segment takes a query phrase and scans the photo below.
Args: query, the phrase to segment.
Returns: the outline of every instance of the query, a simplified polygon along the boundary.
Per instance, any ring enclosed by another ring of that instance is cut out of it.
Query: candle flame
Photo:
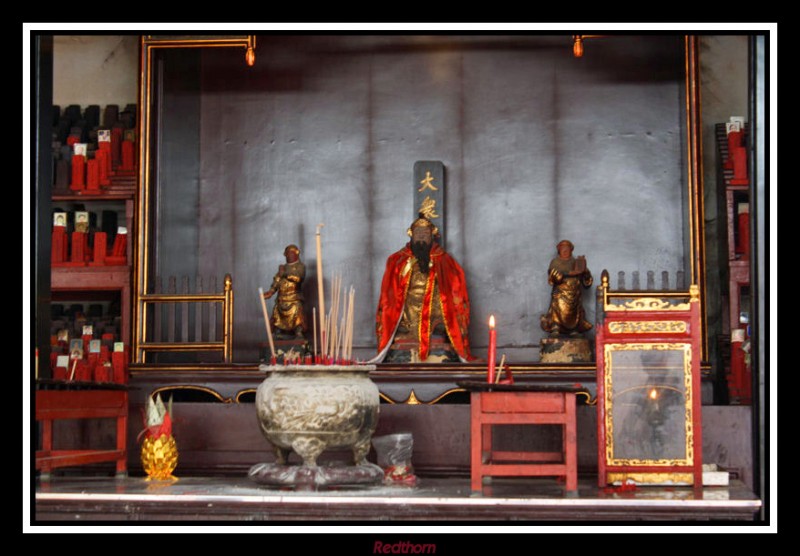
[[[495,326],[495,320],[494,315],[491,315],[489,321],[489,327],[494,328]]]
[[[655,400],[658,398],[658,394],[655,388],[654,388],[649,392],[648,396],[650,399]]]

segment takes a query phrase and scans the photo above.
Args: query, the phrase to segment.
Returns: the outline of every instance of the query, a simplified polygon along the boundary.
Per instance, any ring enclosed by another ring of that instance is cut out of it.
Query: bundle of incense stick
[[[325,225],[321,222],[316,229],[316,246],[317,268],[318,296],[320,325],[320,341],[321,353],[327,353],[327,340],[325,322],[324,288],[321,238],[320,229]],[[316,347],[314,355],[316,358]],[[316,333],[315,338],[316,341]]]
[[[342,290],[342,277],[338,275],[333,277],[331,285],[330,309],[327,316],[324,320],[325,328],[321,333],[329,339],[321,355],[324,362],[334,362],[347,364],[352,363],[352,348],[354,324],[354,290],[351,286],[345,300]]]
[[[346,301],[342,295],[342,276],[334,276],[331,283],[330,300],[330,309],[326,314],[325,309],[324,283],[322,265],[322,250],[320,229],[325,225],[321,223],[316,227],[317,271],[319,314],[319,337],[317,329],[317,312],[315,307],[313,314],[313,362],[320,364],[352,364],[352,347],[354,327],[354,290],[351,285]]]
[[[316,307],[314,307],[312,311],[313,315],[313,350],[312,354],[315,359],[318,351],[317,342],[317,334],[316,311]]]

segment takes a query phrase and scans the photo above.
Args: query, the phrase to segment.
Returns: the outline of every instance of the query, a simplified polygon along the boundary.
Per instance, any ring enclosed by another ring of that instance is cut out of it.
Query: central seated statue
[[[376,318],[378,353],[375,362],[464,362],[476,359],[470,353],[468,335],[470,307],[464,270],[437,242],[438,228],[421,213],[407,231],[412,240],[388,258],[382,282],[380,298]]]

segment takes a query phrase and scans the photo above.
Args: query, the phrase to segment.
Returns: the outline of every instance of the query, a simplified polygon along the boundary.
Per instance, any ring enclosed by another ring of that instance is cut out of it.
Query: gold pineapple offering
[[[172,473],[177,466],[178,458],[177,444],[172,434],[171,398],[169,404],[169,410],[163,403],[159,394],[154,402],[151,396],[148,400],[146,415],[146,427],[144,431],[141,452],[141,460],[143,468],[147,475],[147,480],[178,480]]]

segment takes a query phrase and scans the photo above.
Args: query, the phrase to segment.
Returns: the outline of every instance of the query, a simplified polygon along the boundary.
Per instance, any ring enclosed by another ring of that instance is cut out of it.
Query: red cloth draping
[[[421,360],[427,359],[430,346],[430,325],[431,305],[435,302],[440,303],[448,336],[452,346],[461,359],[467,361],[476,359],[470,354],[468,335],[470,307],[464,271],[454,258],[445,252],[439,245],[434,243],[430,254],[432,265],[428,277],[429,281],[420,315],[420,335],[419,356]],[[382,353],[392,340],[403,311],[408,283],[412,272],[404,270],[413,257],[409,243],[404,248],[391,255],[387,260],[376,318],[376,330],[378,341],[378,352]],[[437,280],[440,299],[434,301],[432,281]]]

